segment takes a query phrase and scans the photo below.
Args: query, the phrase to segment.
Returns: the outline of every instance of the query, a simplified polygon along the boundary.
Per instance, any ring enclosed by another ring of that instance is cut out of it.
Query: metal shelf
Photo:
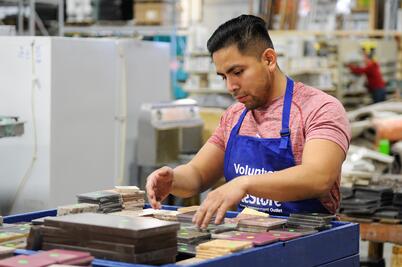
[[[64,34],[71,34],[78,33],[83,34],[100,36],[101,35],[131,35],[129,36],[138,35],[173,35],[171,34],[180,35],[184,35],[187,33],[185,29],[178,29],[173,26],[148,26],[126,25],[92,25],[90,26],[64,26]]]

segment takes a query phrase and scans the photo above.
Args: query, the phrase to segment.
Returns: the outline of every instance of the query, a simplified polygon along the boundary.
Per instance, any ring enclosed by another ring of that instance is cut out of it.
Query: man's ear
[[[270,70],[274,70],[276,67],[277,60],[277,56],[275,52],[272,48],[267,48],[262,54],[261,59],[263,63],[267,65],[267,66]]]

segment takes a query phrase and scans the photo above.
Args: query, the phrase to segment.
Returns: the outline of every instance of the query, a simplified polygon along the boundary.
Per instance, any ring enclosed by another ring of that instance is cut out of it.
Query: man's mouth
[[[243,96],[237,96],[235,97],[237,101],[242,102],[246,99],[247,96],[245,95]]]

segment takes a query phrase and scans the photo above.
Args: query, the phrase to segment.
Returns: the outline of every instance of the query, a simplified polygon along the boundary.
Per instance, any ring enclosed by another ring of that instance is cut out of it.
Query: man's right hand
[[[161,202],[168,196],[172,189],[173,181],[173,169],[169,167],[165,166],[151,173],[147,178],[146,189],[149,202],[152,208],[157,209],[161,209]]]

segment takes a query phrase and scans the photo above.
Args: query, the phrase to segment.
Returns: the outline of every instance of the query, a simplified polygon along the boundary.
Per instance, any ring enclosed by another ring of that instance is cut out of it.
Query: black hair
[[[243,54],[252,54],[259,57],[266,48],[274,48],[270,37],[267,30],[265,21],[262,18],[251,15],[242,15],[232,19],[224,23],[218,27],[209,39],[207,43],[207,48],[211,55],[218,50],[235,44],[240,52]]]

